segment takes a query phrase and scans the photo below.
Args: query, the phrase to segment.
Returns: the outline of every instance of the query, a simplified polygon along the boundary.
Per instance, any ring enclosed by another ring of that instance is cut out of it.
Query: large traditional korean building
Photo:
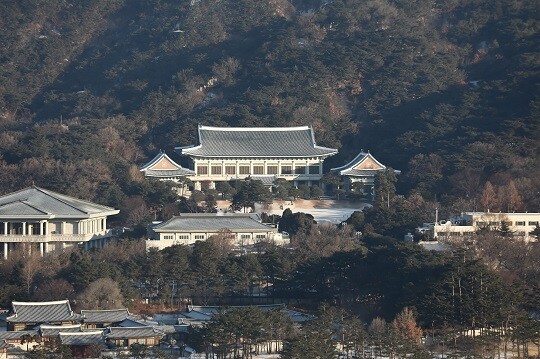
[[[275,127],[271,128],[261,127],[244,128],[236,127],[212,127],[199,125],[198,130],[198,141],[196,145],[175,148],[180,154],[189,157],[191,164],[191,169],[185,169],[164,155],[158,156],[141,168],[147,177],[162,178],[178,178],[183,175],[192,181],[195,189],[200,190],[204,182],[211,188],[215,187],[215,182],[242,179],[249,177],[259,179],[266,184],[271,184],[275,178],[283,178],[292,182],[296,186],[302,184],[318,186],[323,174],[323,163],[324,159],[337,153],[336,149],[318,146],[315,141],[313,130],[311,126],[290,127]]]
[[[0,249],[4,258],[8,258],[8,254],[15,249],[22,249],[43,254],[75,245],[82,244],[87,248],[92,247],[100,247],[113,236],[107,228],[107,217],[119,213],[116,209],[70,197],[41,188],[33,186],[0,197]]]

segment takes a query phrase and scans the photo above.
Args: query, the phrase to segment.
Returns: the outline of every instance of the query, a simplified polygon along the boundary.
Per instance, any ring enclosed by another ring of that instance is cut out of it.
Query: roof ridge
[[[27,201],[28,199],[24,200],[19,200],[19,202],[23,203],[28,206],[35,209],[40,212],[51,215],[52,213],[47,212],[41,209],[36,206],[31,204],[28,202]]]
[[[248,132],[261,131],[289,131],[294,130],[298,131],[303,130],[313,130],[309,125],[299,126],[293,126],[287,127],[289,126],[271,127],[225,127],[211,126],[199,125],[199,130],[222,131],[244,131]]]
[[[67,299],[65,300],[52,301],[36,302],[28,302],[16,301],[12,301],[12,305],[45,305],[64,304],[68,304],[69,306],[69,300]]]
[[[13,195],[36,187],[37,186],[32,185],[32,186],[25,187],[21,189],[14,192],[11,192],[0,196],[0,200],[5,197]]]
[[[51,191],[40,188],[36,186],[34,186],[35,188],[36,189],[45,194],[63,203],[68,206],[73,208],[76,210],[85,214],[89,214],[89,212],[85,211],[82,210],[68,203],[64,200],[48,192],[51,192],[55,194],[58,194],[53,191]],[[67,197],[76,200],[80,200],[69,196],[65,196]],[[82,201],[85,202],[87,201]]]
[[[160,150],[160,152],[152,159],[140,168],[140,171],[144,171],[148,169],[152,166],[156,164],[160,159],[164,157],[175,165],[180,168],[184,168],[179,164],[168,156],[164,151]]]
[[[38,189],[42,192],[48,195],[69,206],[83,213],[88,214],[90,212],[86,212],[79,209],[68,203],[63,199],[62,198],[58,198],[58,196],[67,198],[68,199],[84,203],[88,205],[95,206],[97,206],[105,208],[109,210],[115,210],[114,208],[97,203],[93,203],[93,202],[77,198],[67,195],[55,192],[51,190],[35,187]]]
[[[54,329],[59,328],[63,329],[70,328],[80,328],[81,326],[81,324],[65,325],[58,325],[48,324],[50,325],[45,324],[41,324],[39,327],[42,329]]]

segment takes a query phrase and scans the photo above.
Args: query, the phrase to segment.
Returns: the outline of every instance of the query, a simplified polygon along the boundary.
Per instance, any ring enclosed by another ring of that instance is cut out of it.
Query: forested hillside
[[[479,202],[488,182],[497,197],[490,209],[507,210],[506,188],[514,187],[520,198],[514,210],[540,211],[540,123],[538,29],[538,2],[533,0],[241,0],[69,0],[5,0],[0,3],[0,187],[2,194],[33,182],[44,187],[123,208],[133,208],[160,192],[142,181],[137,168],[160,150],[194,143],[197,124],[228,126],[281,126],[313,123],[318,144],[340,148],[340,154],[329,159],[328,166],[344,164],[362,149],[368,149],[384,163],[403,171],[399,191],[407,195],[417,192],[426,200],[440,200],[450,208],[470,210]]]

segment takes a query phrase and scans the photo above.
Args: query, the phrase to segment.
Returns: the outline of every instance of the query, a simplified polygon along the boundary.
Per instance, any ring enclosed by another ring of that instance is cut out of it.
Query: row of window
[[[258,165],[253,165],[253,173],[250,172],[250,165],[238,165],[238,175],[248,175],[252,174],[257,175],[262,175],[267,174],[271,175],[284,174],[320,174],[320,169],[319,165],[303,166],[296,166],[293,171],[292,165],[281,165],[281,173],[279,173],[279,165],[267,165],[265,174],[265,165]],[[224,170],[226,175],[236,175],[236,166],[230,165],[223,166],[219,165],[210,165],[210,175],[222,175]],[[209,169],[207,165],[198,165],[196,169],[197,175],[209,175]]]
[[[182,235],[178,235],[178,240],[189,240],[189,234],[184,234]],[[194,235],[194,239],[197,240],[203,240],[205,239],[205,235]],[[174,239],[174,235],[165,235],[164,234],[163,239],[167,240],[171,240]],[[240,239],[250,239],[252,235],[248,234],[242,234]],[[257,234],[254,236],[258,239],[262,239],[266,238],[266,234]],[[234,234],[227,236],[234,240]]]
[[[469,233],[453,232],[439,232],[440,235],[453,236],[461,236],[466,235]],[[513,233],[516,236],[525,236],[527,232],[523,231],[518,231]],[[527,234],[532,235],[533,235],[533,233],[532,231]]]
[[[498,226],[502,223],[498,221],[493,221],[487,222],[479,221],[478,220],[477,225],[481,227],[489,225],[490,226]],[[516,222],[508,221],[502,221],[509,226],[525,226],[527,222],[525,221],[514,221]],[[539,225],[539,221],[529,221],[528,224],[530,226],[537,226]]]

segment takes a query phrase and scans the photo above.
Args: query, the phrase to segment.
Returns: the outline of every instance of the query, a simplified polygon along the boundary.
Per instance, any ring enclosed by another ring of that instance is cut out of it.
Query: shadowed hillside
[[[426,200],[438,199],[466,210],[478,199],[487,180],[502,191],[513,181],[523,200],[522,209],[540,210],[538,63],[538,6],[535,1],[487,0],[418,1],[402,0],[323,0],[123,1],[49,1],[13,0],[0,3],[0,80],[0,166],[4,174],[0,180],[0,193],[34,182],[59,191],[121,207],[141,196],[152,206],[151,190],[141,179],[136,168],[160,149],[171,150],[174,146],[192,144],[197,124],[241,126],[279,126],[313,123],[318,144],[340,148],[340,154],[328,160],[328,166],[340,165],[351,159],[361,148],[370,149],[382,162],[405,171],[399,182],[403,193],[419,192]]]

